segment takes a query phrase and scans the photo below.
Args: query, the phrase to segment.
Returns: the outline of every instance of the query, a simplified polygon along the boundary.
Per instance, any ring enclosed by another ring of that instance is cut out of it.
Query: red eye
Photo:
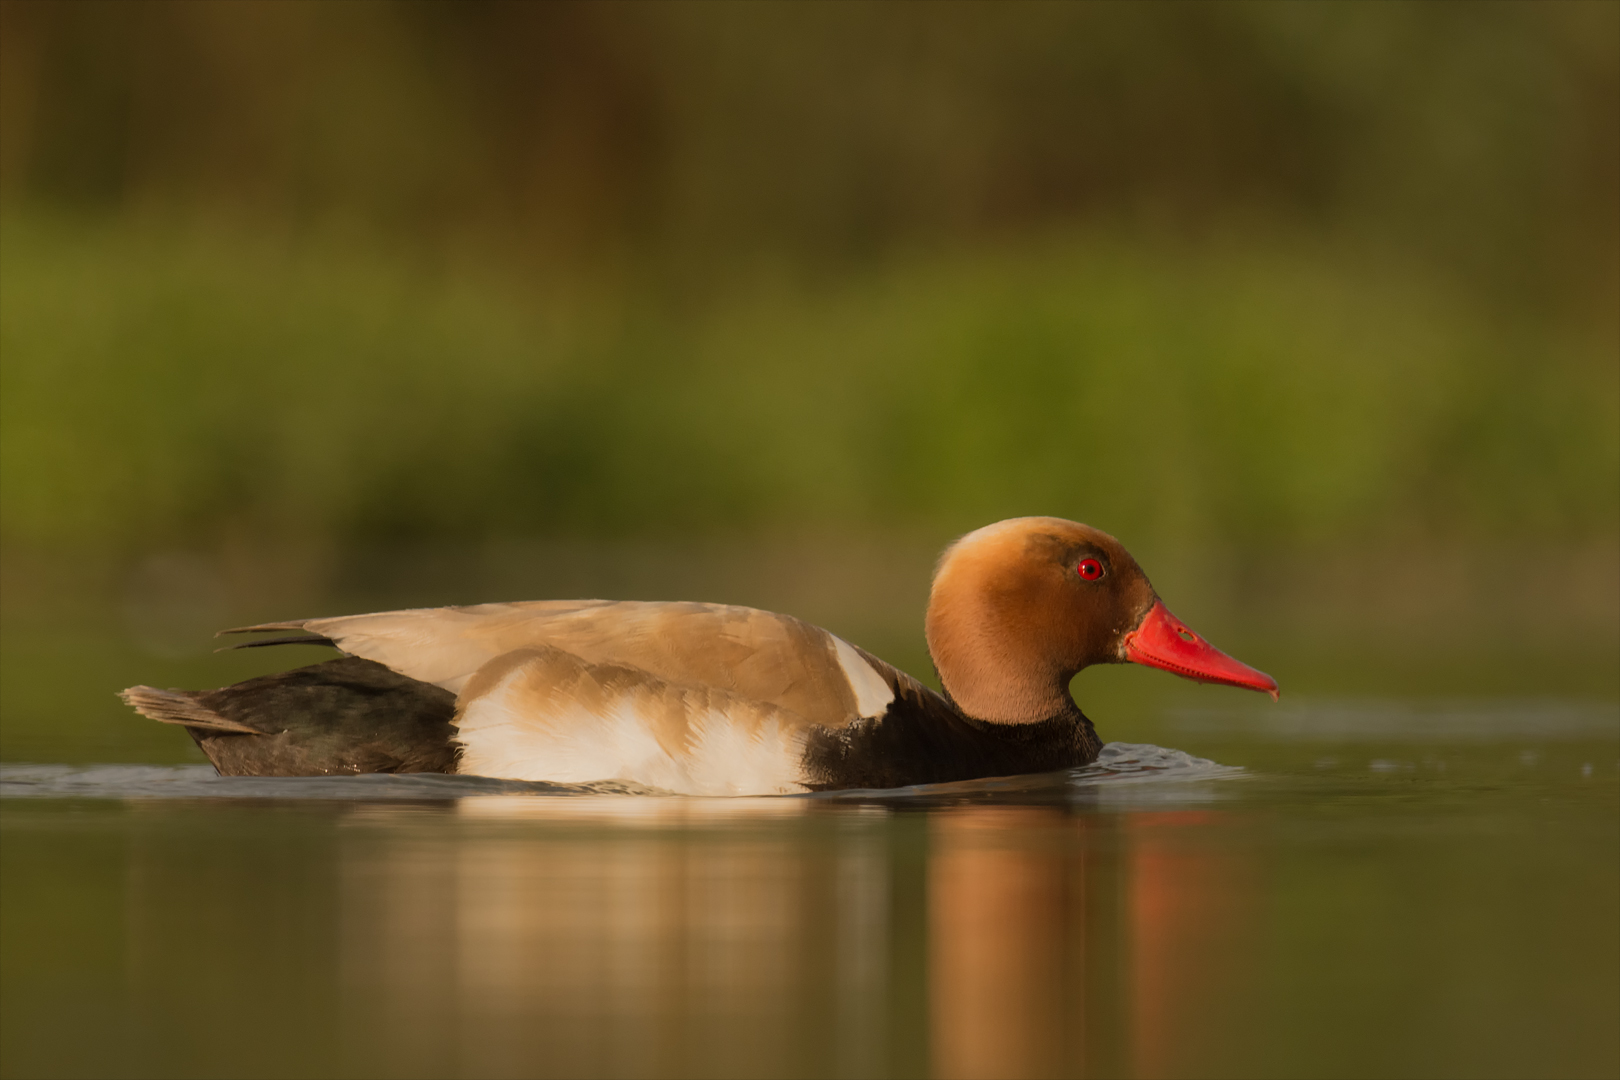
[[[1082,579],[1089,581],[1094,581],[1099,579],[1103,576],[1104,570],[1100,562],[1092,557],[1080,561],[1077,567],[1077,572]]]

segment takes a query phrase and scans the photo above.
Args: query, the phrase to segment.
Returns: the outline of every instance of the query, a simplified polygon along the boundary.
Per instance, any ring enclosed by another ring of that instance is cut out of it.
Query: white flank
[[[803,739],[771,718],[752,734],[719,710],[707,708],[689,718],[691,738],[685,752],[673,755],[664,749],[636,711],[633,693],[623,694],[597,714],[573,704],[557,715],[537,716],[523,708],[522,694],[513,693],[524,669],[520,666],[467,706],[458,720],[458,738],[464,750],[457,771],[464,774],[519,780],[576,783],[610,780],[639,784],[681,794],[714,796],[791,794],[807,790],[800,782]]]
[[[835,635],[829,635],[834,642],[838,659],[856,699],[858,714],[865,718],[881,716],[894,697],[891,687],[853,647]]]

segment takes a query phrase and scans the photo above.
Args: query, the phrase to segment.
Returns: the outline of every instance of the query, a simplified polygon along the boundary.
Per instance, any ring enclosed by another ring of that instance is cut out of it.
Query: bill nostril
[[[1197,642],[1197,636],[1185,628],[1178,628],[1177,633],[1182,640],[1189,643]]]

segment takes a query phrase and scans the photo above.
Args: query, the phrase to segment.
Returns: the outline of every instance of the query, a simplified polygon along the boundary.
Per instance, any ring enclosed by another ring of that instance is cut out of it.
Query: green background
[[[1057,513],[1112,531],[1137,554],[1174,611],[1298,695],[1620,696],[1620,238],[1620,5],[1217,5],[32,4],[7,1],[0,43],[0,616],[0,755],[12,760],[189,760],[183,735],[136,722],[111,696],[123,684],[212,685],[288,662],[289,656],[211,657],[209,633],[226,624],[391,606],[575,595],[729,600],[794,611],[926,675],[920,619],[932,557],[955,535],[1001,516]],[[1147,672],[1086,674],[1076,692],[1109,736],[1140,734],[1176,684]]]

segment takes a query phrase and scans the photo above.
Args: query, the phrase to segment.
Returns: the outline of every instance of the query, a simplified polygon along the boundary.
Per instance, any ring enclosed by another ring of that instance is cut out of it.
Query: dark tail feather
[[[291,644],[301,644],[321,646],[337,647],[335,642],[330,638],[314,635],[293,635],[281,637],[254,640],[221,647],[214,652]],[[224,631],[221,633],[230,633],[236,631]]]
[[[164,690],[142,685],[125,689],[119,695],[124,702],[146,717],[161,722],[218,732],[259,735],[263,733],[257,729],[225,717],[200,703],[192,693],[175,690]]]
[[[143,685],[123,691],[123,700],[150,719],[183,726],[221,774],[247,776],[307,776],[394,772],[454,772],[459,751],[454,739],[455,695],[447,690],[400,675],[382,665],[354,657],[343,657],[209,691],[166,691]]]

